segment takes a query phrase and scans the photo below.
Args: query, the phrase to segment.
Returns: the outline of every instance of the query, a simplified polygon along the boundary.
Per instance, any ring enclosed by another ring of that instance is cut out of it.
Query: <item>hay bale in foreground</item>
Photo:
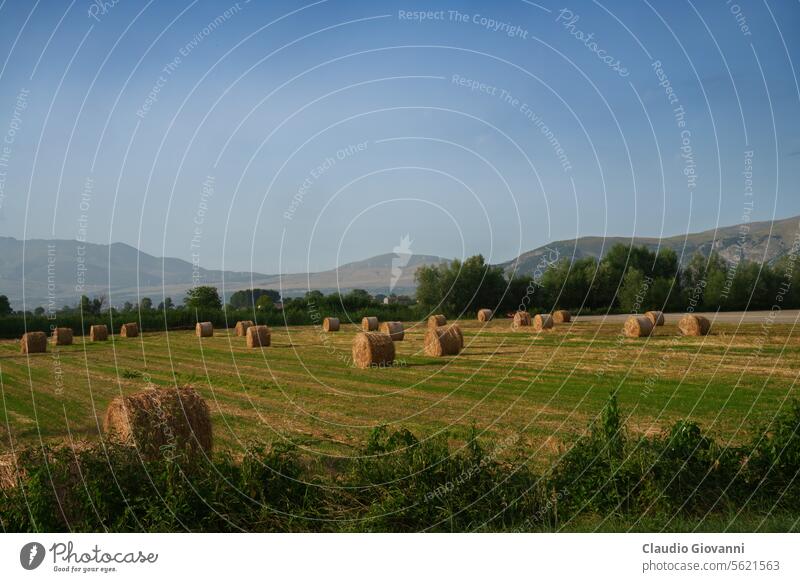
[[[534,331],[538,331],[549,330],[554,327],[554,319],[552,315],[548,314],[537,314],[533,319],[532,323]]]
[[[212,337],[214,333],[213,326],[212,322],[198,322],[196,325],[195,332],[197,337]]]
[[[340,321],[338,318],[330,317],[326,317],[323,321],[323,330],[326,332],[335,332],[339,331],[340,327]]]
[[[352,347],[352,356],[354,365],[359,368],[380,367],[392,366],[395,356],[395,347],[393,342],[391,336],[382,333],[365,332],[358,333],[354,339]]]
[[[241,320],[236,323],[235,328],[235,335],[238,337],[243,337],[246,335],[247,329],[253,326],[254,322],[251,320]]]
[[[631,315],[626,321],[623,328],[623,332],[625,336],[630,338],[647,337],[651,335],[655,327],[652,320],[646,316],[638,315]]]
[[[428,329],[424,342],[424,351],[427,356],[438,357],[449,355],[458,355],[463,347],[463,335],[458,325],[452,323],[452,325]]]
[[[532,322],[530,314],[526,311],[517,311],[514,315],[512,323],[512,329],[515,330],[519,329],[521,327],[526,327],[531,326]]]
[[[36,332],[28,332],[23,335],[20,341],[21,353],[25,354],[36,353],[43,353],[47,351],[47,335],[43,332],[38,331]]]
[[[19,478],[25,475],[20,475],[16,457],[12,452],[8,454],[0,455],[0,490],[6,490],[16,488]]]
[[[384,334],[388,334],[392,339],[394,341],[404,341],[404,327],[402,322],[396,321],[392,321],[390,322],[385,322],[381,323],[379,331]]]
[[[379,326],[379,321],[377,317],[370,316],[362,318],[362,331],[377,331]]]
[[[247,328],[246,333],[246,343],[248,348],[267,347],[271,345],[271,332],[269,327],[265,325],[255,325]]]
[[[59,327],[54,329],[51,336],[54,345],[73,345],[73,329],[66,327]]]
[[[430,329],[443,326],[447,324],[447,320],[445,316],[441,314],[432,315],[428,318],[427,323],[427,327]]]
[[[704,336],[708,334],[711,326],[711,322],[706,317],[693,314],[687,314],[679,321],[678,326],[682,334],[686,336]]]
[[[556,310],[552,315],[554,323],[567,323],[571,321],[571,313],[567,310]]]
[[[654,326],[663,326],[665,322],[664,315],[662,311],[647,311],[644,315],[649,319],[650,319]]]
[[[128,323],[122,324],[120,331],[120,336],[127,338],[134,338],[139,336],[139,330],[138,323],[134,322],[132,323]]]
[[[489,322],[493,317],[493,311],[490,309],[480,309],[477,313],[477,320],[480,322]]]
[[[108,329],[106,325],[100,324],[90,326],[90,332],[89,336],[91,342],[100,341],[106,341],[108,338]]]
[[[150,389],[127,396],[116,396],[108,406],[104,421],[104,431],[108,441],[135,447],[144,458],[151,459],[182,453],[194,454],[202,452],[210,453],[213,444],[211,419],[208,405],[194,388],[187,386],[179,388]]]

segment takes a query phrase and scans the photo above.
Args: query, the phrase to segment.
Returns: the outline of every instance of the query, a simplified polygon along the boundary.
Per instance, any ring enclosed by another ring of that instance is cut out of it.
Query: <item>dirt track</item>
[[[698,312],[697,315],[702,315],[714,322],[734,324],[741,323],[756,324],[770,320],[774,323],[792,324],[800,322],[800,310],[783,310],[774,312],[767,311],[729,312]],[[611,315],[594,315],[578,316],[573,319],[582,322],[598,321],[615,322],[623,322],[630,314],[613,314]],[[680,318],[684,313],[665,313],[665,317],[669,320],[674,321]]]

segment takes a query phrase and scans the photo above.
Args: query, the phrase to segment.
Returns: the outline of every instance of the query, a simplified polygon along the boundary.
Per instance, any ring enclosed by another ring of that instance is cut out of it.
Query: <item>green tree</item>
[[[4,316],[5,315],[10,315],[13,311],[11,307],[7,295],[0,295],[0,315]]]
[[[267,289],[260,289],[256,288],[236,291],[230,297],[229,303],[233,309],[252,309],[256,304],[259,298],[264,295],[268,295],[274,303],[280,302],[281,297],[278,291]]]
[[[210,286],[198,286],[187,290],[184,302],[187,308],[198,310],[222,310],[222,301],[216,287]]]
[[[629,268],[625,275],[620,289],[619,296],[620,307],[625,311],[631,313],[637,313],[642,312],[647,293],[645,276],[640,270],[633,268]]]
[[[462,262],[455,260],[445,265],[424,266],[417,270],[415,277],[417,282],[417,301],[427,309],[432,309],[439,305],[446,314],[455,315],[472,312],[487,306],[493,308],[499,303],[504,294],[507,285],[502,268],[488,265],[482,255],[475,255]]]
[[[41,316],[45,314],[45,308],[41,306],[40,306],[34,309],[34,315],[39,316]]]
[[[256,308],[260,311],[270,311],[274,309],[274,303],[272,297],[266,294],[259,297],[256,303]]]
[[[152,310],[153,306],[152,299],[148,297],[143,297],[140,303],[140,309],[144,311],[148,311]]]

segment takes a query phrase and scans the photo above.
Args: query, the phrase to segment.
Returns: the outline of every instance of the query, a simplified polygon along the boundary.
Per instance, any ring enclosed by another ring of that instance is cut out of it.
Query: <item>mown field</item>
[[[651,339],[622,339],[620,322],[590,320],[560,325],[550,332],[511,331],[505,318],[484,325],[474,321],[459,321],[465,334],[465,350],[457,357],[433,359],[422,354],[424,326],[407,321],[405,341],[396,343],[398,363],[392,368],[360,370],[349,365],[350,349],[356,326],[344,326],[341,332],[326,335],[318,326],[272,328],[272,347],[252,350],[230,330],[217,330],[214,337],[201,340],[191,332],[146,332],[141,337],[91,344],[78,337],[74,346],[50,347],[48,354],[20,355],[18,341],[0,341],[0,383],[1,395],[0,452],[43,441],[99,440],[105,407],[114,396],[138,391],[148,386],[193,385],[207,398],[213,414],[215,449],[237,455],[248,442],[291,442],[310,455],[346,456],[363,444],[374,427],[384,424],[392,428],[405,427],[424,439],[445,432],[454,445],[464,441],[473,425],[483,439],[516,443],[507,449],[538,464],[555,458],[585,432],[613,391],[617,394],[631,433],[657,434],[679,418],[691,419],[723,443],[740,443],[751,437],[756,424],[768,421],[794,397],[800,396],[796,382],[800,364],[800,336],[789,323],[717,323],[708,337],[679,337],[676,316],[670,316]]]

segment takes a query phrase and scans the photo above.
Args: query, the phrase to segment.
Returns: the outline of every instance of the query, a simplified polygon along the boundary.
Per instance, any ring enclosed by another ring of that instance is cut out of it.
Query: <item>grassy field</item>
[[[796,382],[800,364],[800,336],[790,324],[718,323],[707,338],[679,337],[676,316],[670,316],[650,339],[622,339],[618,322],[585,321],[561,325],[551,332],[510,331],[508,320],[459,322],[465,334],[465,349],[459,357],[435,359],[422,354],[424,327],[407,322],[406,340],[396,344],[398,363],[393,368],[358,370],[348,363],[355,326],[344,326],[341,332],[326,335],[317,327],[272,328],[272,347],[248,350],[243,339],[224,329],[201,341],[191,332],[145,333],[141,337],[91,344],[78,337],[74,346],[48,348],[48,354],[20,355],[18,341],[0,341],[0,386],[2,390],[0,451],[43,441],[99,439],[106,405],[116,395],[140,390],[151,384],[162,386],[192,384],[207,398],[213,414],[216,449],[237,452],[248,442],[290,441],[309,453],[348,457],[376,425],[402,426],[425,438],[445,431],[455,445],[465,439],[474,424],[483,439],[515,439],[514,451],[537,463],[553,458],[575,441],[599,412],[611,392],[616,391],[632,432],[655,434],[680,417],[694,420],[723,442],[738,443],[751,436],[755,423],[768,421],[790,398],[800,396]]]

